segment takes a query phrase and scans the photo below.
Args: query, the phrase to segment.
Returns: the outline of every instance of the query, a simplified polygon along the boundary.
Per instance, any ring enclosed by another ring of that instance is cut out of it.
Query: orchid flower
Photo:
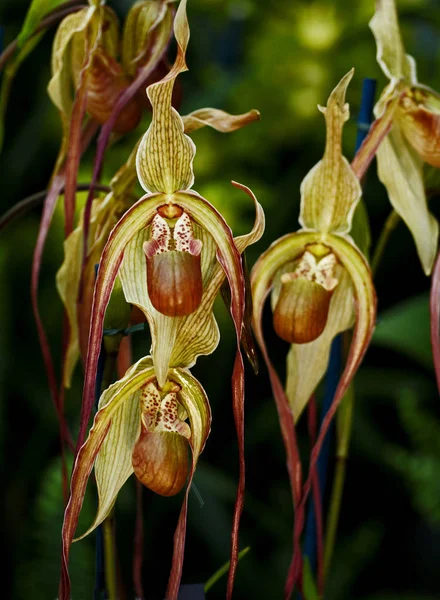
[[[219,332],[213,313],[213,303],[226,276],[231,290],[231,314],[236,329],[237,351],[232,379],[234,415],[239,441],[240,477],[233,525],[231,566],[228,589],[231,596],[238,553],[238,527],[243,504],[244,482],[243,407],[244,391],[244,370],[240,347],[244,315],[245,287],[241,256],[246,247],[260,238],[264,228],[264,213],[249,188],[235,183],[253,199],[256,210],[255,225],[250,233],[234,238],[225,220],[209,202],[191,189],[194,179],[192,165],[195,152],[195,143],[184,133],[185,121],[190,131],[208,124],[222,131],[232,130],[258,117],[256,111],[237,117],[212,108],[196,111],[183,120],[171,104],[174,83],[177,76],[186,69],[185,56],[189,35],[185,0],[180,3],[174,22],[174,32],[177,43],[177,58],[169,73],[160,81],[149,86],[147,91],[153,110],[152,122],[138,147],[136,161],[139,181],[147,193],[124,214],[112,231],[102,253],[97,277],[91,314],[80,432],[78,443],[79,450],[72,475],[70,500],[66,510],[63,529],[63,567],[59,600],[69,599],[68,557],[88,478],[94,464],[99,496],[98,514],[88,533],[107,516],[125,479],[133,472],[144,485],[162,495],[176,494],[186,484],[186,491],[174,540],[174,557],[166,599],[176,600],[182,571],[188,494],[197,461],[210,429],[209,404],[202,386],[187,372],[199,355],[214,352],[219,340]],[[103,393],[95,419],[86,442],[82,445],[93,402],[96,372],[106,310],[117,276],[121,282],[126,301],[139,307],[148,319],[152,341],[151,356],[144,358],[130,369],[123,378]],[[188,445],[192,451],[192,464],[188,475],[186,465]]]
[[[377,150],[378,174],[387,191],[391,204],[410,230],[415,242],[422,266],[426,274],[430,274],[437,249],[438,235],[438,222],[428,210],[423,177],[423,162],[440,167],[440,147],[438,133],[440,118],[440,94],[418,82],[416,72],[416,64],[413,57],[405,53],[394,0],[377,0],[375,13],[370,22],[370,27],[375,37],[377,46],[377,60],[382,70],[390,82],[383,92],[375,108],[377,118],[391,106],[393,110],[392,128]]]
[[[343,125],[349,119],[349,108],[345,101],[346,89],[353,75],[353,69],[340,82],[331,94],[326,107],[319,107],[325,118],[327,134],[324,156],[306,176],[301,185],[300,231],[286,235],[273,243],[255,264],[251,274],[253,301],[253,327],[268,368],[288,457],[288,465],[295,508],[295,545],[299,542],[303,516],[299,508],[304,505],[310,484],[310,478],[303,493],[301,486],[301,466],[295,439],[294,425],[324,374],[328,363],[331,342],[338,333],[354,327],[353,338],[347,362],[332,404],[323,424],[311,458],[311,473],[328,426],[367,349],[375,325],[376,302],[370,269],[365,258],[350,236],[353,214],[361,196],[360,183],[341,151]],[[279,336],[291,344],[287,362],[287,381],[285,392],[271,361],[262,330],[262,314],[265,301],[271,291],[274,329]],[[297,574],[291,571],[286,588],[286,597],[290,597]]]

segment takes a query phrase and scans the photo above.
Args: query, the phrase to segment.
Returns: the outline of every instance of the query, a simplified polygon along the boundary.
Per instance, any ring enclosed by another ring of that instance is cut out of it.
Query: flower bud
[[[124,75],[121,67],[117,61],[108,55],[103,50],[99,49],[94,54],[89,76],[87,91],[87,112],[101,124],[105,123],[110,116],[116,103],[121,95],[130,84],[130,80]],[[138,124],[142,115],[143,106],[140,96],[134,96],[123,108],[120,112],[113,128],[114,132],[122,134],[133,130]]]
[[[274,328],[278,336],[290,343],[301,344],[313,341],[323,332],[327,321],[332,293],[339,281],[333,277],[336,258],[332,253],[326,255],[317,262],[316,255],[306,250],[294,272],[284,273],[281,277],[281,289],[275,307],[273,319]]]
[[[132,456],[132,463],[135,475],[142,484],[156,493],[165,496],[171,496],[176,494],[184,487],[188,474],[188,441],[191,435],[190,427],[184,420],[187,416],[183,407],[179,404],[177,398],[181,387],[173,382],[168,382],[160,392],[155,383],[150,382],[142,389],[140,397],[141,421],[141,434],[135,445]]]
[[[157,0],[143,0],[134,4],[130,9],[125,20],[122,41],[122,62],[125,72],[132,77],[136,76],[138,71],[148,60],[156,44],[160,44],[161,39],[166,44],[172,32],[172,12],[167,6],[164,13],[164,3]]]
[[[86,46],[93,54],[92,61],[88,72],[87,91],[87,112],[97,121],[102,124],[108,120],[119,97],[130,84],[132,80],[125,75],[121,66],[116,60],[119,48],[119,25],[117,17],[113,10],[107,7],[101,7],[100,12],[96,12],[96,16],[91,20],[89,34],[87,41],[82,34],[75,35],[72,42],[71,59],[72,74],[75,87],[79,84],[80,74],[84,64]],[[135,96],[121,111],[113,128],[116,133],[125,133],[134,129],[139,122],[142,115],[143,105],[141,96]],[[97,48],[93,47],[99,34],[99,44]]]
[[[420,86],[416,86],[408,89],[403,95],[399,103],[398,114],[398,122],[405,136],[416,151],[425,162],[435,167],[440,167],[440,96],[433,90]]]
[[[201,255],[202,241],[194,239],[191,221],[188,215],[184,211],[176,221],[174,227],[170,227],[165,219],[159,213],[154,217],[151,227],[151,239],[143,245],[147,263],[147,281],[148,293],[152,304],[158,311],[167,316],[187,316],[196,310],[200,304],[203,290],[201,267]]]

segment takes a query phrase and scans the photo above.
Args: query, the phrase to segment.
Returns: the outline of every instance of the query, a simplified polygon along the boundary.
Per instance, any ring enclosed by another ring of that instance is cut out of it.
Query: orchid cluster
[[[175,495],[186,485],[186,493],[175,537],[175,550],[167,597],[177,598],[182,567],[188,494],[197,462],[210,431],[211,417],[209,402],[202,386],[188,371],[199,355],[213,353],[219,341],[219,332],[213,313],[213,303],[226,276],[231,290],[231,312],[237,333],[238,350],[233,378],[234,410],[239,436],[243,419],[243,364],[239,347],[244,313],[244,278],[240,253],[262,236],[264,224],[262,209],[250,191],[237,183],[253,200],[256,210],[255,226],[249,234],[234,239],[226,221],[210,203],[191,189],[194,181],[193,164],[195,145],[185,132],[207,123],[221,130],[231,130],[259,117],[256,111],[235,118],[217,110],[204,109],[183,119],[171,105],[175,80],[186,68],[185,57],[189,36],[185,2],[180,2],[174,21],[174,34],[177,44],[177,58],[164,78],[148,86],[147,93],[153,112],[151,124],[139,143],[135,156],[137,176],[146,194],[129,208],[126,202],[133,190],[134,155],[112,181],[110,194],[102,201],[95,200],[89,230],[95,240],[87,257],[83,282],[89,282],[97,254],[100,259],[93,301],[75,316],[75,307],[69,311],[69,299],[78,295],[67,290],[68,285],[79,287],[79,277],[72,278],[72,265],[81,274],[80,246],[81,225],[66,239],[66,260],[58,275],[58,285],[71,318],[71,331],[81,331],[84,323],[91,323],[85,360],[85,380],[81,440],[93,403],[97,365],[105,320],[130,318],[124,307],[112,308],[112,295],[123,293],[126,304],[140,308],[148,322],[152,341],[151,355],[143,358],[130,368],[122,378],[103,392],[89,437],[80,448],[72,475],[70,499],[66,511],[63,532],[63,575],[59,598],[69,598],[68,555],[89,475],[93,466],[99,495],[98,513],[88,533],[97,527],[109,514],[121,487],[132,473],[146,487],[163,496]],[[238,524],[242,493],[239,489],[234,530],[232,559],[236,561]],[[73,366],[73,358],[66,372],[68,384]],[[71,354],[78,354],[78,343],[70,346]],[[189,450],[192,456],[190,469],[188,465]]]
[[[440,95],[417,81],[414,59],[404,52],[394,0],[378,0],[370,26],[377,43],[377,61],[389,81],[374,109],[376,119],[351,164],[343,154],[343,130],[351,114],[345,97],[355,69],[350,70],[333,89],[325,107],[318,107],[325,121],[326,141],[322,159],[305,175],[300,188],[299,228],[272,243],[255,264],[248,278],[244,251],[264,235],[264,211],[249,187],[231,182],[252,201],[256,217],[251,231],[236,238],[219,210],[194,190],[193,162],[197,147],[189,135],[206,125],[227,134],[260,119],[257,109],[237,116],[209,107],[181,116],[178,111],[181,93],[178,77],[187,70],[186,55],[190,35],[186,0],[140,0],[130,8],[121,34],[116,13],[101,0],[90,0],[89,5],[69,9],[55,34],[49,95],[61,116],[62,142],[45,201],[32,272],[32,302],[52,396],[60,418],[62,443],[74,447],[61,407],[65,388],[70,388],[74,370],[82,363],[84,382],[79,429],[62,532],[62,567],[58,600],[70,600],[69,556],[89,480],[93,470],[99,504],[92,525],[76,539],[82,539],[108,519],[124,482],[132,475],[144,486],[161,497],[184,493],[176,530],[166,600],[177,600],[182,575],[189,494],[197,464],[211,430],[211,406],[203,386],[191,372],[199,356],[214,353],[221,337],[214,313],[214,302],[220,291],[228,303],[236,335],[236,353],[232,377],[232,404],[239,449],[239,481],[233,519],[227,597],[231,599],[238,560],[240,518],[244,503],[245,473],[244,438],[244,368],[242,348],[255,368],[256,358],[255,337],[267,366],[285,447],[294,511],[293,556],[285,587],[285,599],[299,589],[308,600],[304,586],[304,564],[301,546],[307,502],[314,481],[317,460],[329,426],[348,391],[371,341],[376,321],[376,295],[366,239],[369,235],[362,181],[374,157],[392,207],[412,233],[424,273],[430,275],[438,250],[438,223],[427,207],[423,164],[440,167],[439,141]],[[38,308],[38,280],[44,244],[59,195],[64,194],[65,241],[64,258],[55,281],[65,312],[67,325],[62,360],[61,386],[57,386],[54,367]],[[308,475],[305,479],[295,429],[327,371],[332,342],[342,333],[349,347],[342,375],[309,457]],[[111,377],[96,396],[99,357],[108,356],[112,376],[123,338],[138,319],[147,324],[152,345],[147,356],[126,365],[115,382]],[[97,188],[107,145],[139,127],[148,108],[152,119],[128,158],[105,187]],[[285,386],[278,375],[263,330],[263,310],[270,294],[273,332],[288,344]],[[82,155],[100,128],[93,173],[84,209],[76,211],[79,166]],[[431,303],[434,359],[440,388],[440,257],[434,271]],[[172,65],[166,58],[171,39],[177,50]],[[137,182],[146,193],[138,198]],[[320,594],[325,583],[318,573]]]

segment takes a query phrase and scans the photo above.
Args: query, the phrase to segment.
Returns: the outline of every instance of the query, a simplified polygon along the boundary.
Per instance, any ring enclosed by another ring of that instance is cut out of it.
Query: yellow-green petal
[[[161,0],[145,0],[136,3],[131,7],[127,15],[124,25],[121,56],[124,72],[130,76],[135,77],[139,68],[141,68],[148,59],[148,56],[155,38],[158,34],[158,29],[169,31],[171,30],[172,19],[169,5]]]
[[[351,70],[339,83],[330,96],[326,108],[320,108],[325,117],[327,131],[325,152],[322,160],[312,168],[301,184],[301,197],[300,224],[306,229],[324,232],[331,232],[343,234],[350,231],[353,213],[361,195],[361,186],[349,163],[342,154],[342,136],[343,126],[349,117],[349,108],[345,101],[346,89],[355,71]]]
[[[401,36],[396,8],[394,0],[376,0],[376,11],[369,24],[376,40],[377,50],[377,60],[385,75],[391,80],[405,79],[408,83],[412,84],[416,82],[416,64],[412,56],[406,54]]]
[[[127,371],[123,378],[117,381],[102,393],[99,402],[99,409],[95,419],[111,420],[111,425],[100,448],[94,465],[98,494],[98,510],[92,525],[77,540],[81,539],[93,531],[109,514],[113,506],[119,491],[129,476],[133,473],[132,460],[132,452],[140,432],[139,389],[155,376],[151,359],[147,357],[140,360]],[[85,446],[89,444],[93,428]],[[115,403],[119,405],[114,409]]]
[[[178,47],[178,52],[174,65],[166,76],[160,81],[151,85],[147,89],[147,94],[153,109],[152,121],[140,144],[137,156],[137,171],[139,180],[143,188],[148,192],[157,192],[171,194],[176,191],[189,189],[194,182],[193,161],[196,149],[191,139],[185,134],[182,120],[180,116],[172,106],[172,95],[175,79],[182,72],[186,71],[185,55],[189,38],[189,28],[186,13],[186,0],[182,0],[177,11],[174,23],[174,32]]]
[[[68,48],[75,34],[85,31],[96,11],[95,7],[88,7],[66,17],[61,23],[56,33],[53,44],[52,59],[52,76],[48,86],[48,92],[52,101],[59,110],[65,116],[70,115],[74,96],[72,86],[72,76]]]
[[[225,133],[232,132],[260,119],[260,112],[254,109],[239,115],[233,115],[219,109],[211,108],[203,108],[194,111],[182,117],[184,127],[184,131],[188,134],[201,128],[208,126],[220,132]]]
[[[437,250],[438,236],[438,223],[428,209],[425,192],[423,176],[423,162],[419,156],[406,139],[398,127],[394,126],[392,130],[380,145],[377,152],[378,176],[386,188],[390,202],[395,210],[405,222],[413,236],[424,272],[428,275],[431,271]]]

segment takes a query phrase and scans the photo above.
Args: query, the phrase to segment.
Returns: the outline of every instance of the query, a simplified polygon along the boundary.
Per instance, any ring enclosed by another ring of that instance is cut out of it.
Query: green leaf
[[[373,338],[373,343],[390,348],[407,356],[424,366],[431,369],[433,364],[430,340],[430,323],[429,300],[428,294],[424,294],[405,301],[397,305],[381,314]]]
[[[320,600],[320,598],[315,583],[313,574],[308,557],[306,557],[304,561],[303,574],[303,590],[304,600]]]
[[[18,44],[18,49],[22,48],[25,43],[35,30],[44,16],[49,12],[53,10],[65,0],[32,0],[28,10],[21,30],[17,38]]]

